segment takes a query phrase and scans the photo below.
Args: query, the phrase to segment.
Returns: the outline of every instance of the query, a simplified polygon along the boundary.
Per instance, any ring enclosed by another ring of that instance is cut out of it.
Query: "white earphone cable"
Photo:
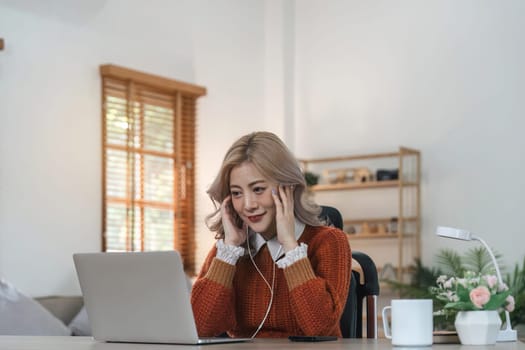
[[[267,310],[263,319],[254,333],[251,337],[253,340],[258,333],[264,324],[269,314],[273,301],[274,294],[275,272],[276,266],[275,262],[273,263],[272,280],[271,286],[264,276],[255,262],[252,255],[250,247],[249,238],[249,229],[247,226],[246,232],[246,236],[248,252],[251,261],[255,268],[266,284],[270,291],[270,298]],[[277,257],[280,252],[282,247],[279,247],[279,250],[277,252]],[[270,254],[271,256],[271,251]]]

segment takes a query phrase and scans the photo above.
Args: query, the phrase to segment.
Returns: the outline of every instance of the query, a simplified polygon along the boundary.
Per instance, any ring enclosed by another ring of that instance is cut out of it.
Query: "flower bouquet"
[[[467,271],[463,277],[449,277],[445,275],[439,276],[436,282],[437,287],[430,287],[430,292],[439,300],[443,301],[445,305],[443,310],[437,312],[437,314],[446,315],[458,311],[496,310],[500,311],[504,308],[511,313],[514,309],[515,301],[508,287],[505,283],[499,283],[498,278],[494,275],[483,275],[469,271]]]
[[[504,309],[510,312],[514,311],[515,301],[507,285],[499,282],[495,275],[484,275],[468,271],[461,277],[450,277],[443,275],[437,278],[436,287],[430,287],[430,292],[440,301],[444,303],[444,308],[434,314],[449,316],[457,313],[455,320],[455,326],[462,344],[476,345],[481,344],[494,344],[501,325],[501,320],[498,313]]]

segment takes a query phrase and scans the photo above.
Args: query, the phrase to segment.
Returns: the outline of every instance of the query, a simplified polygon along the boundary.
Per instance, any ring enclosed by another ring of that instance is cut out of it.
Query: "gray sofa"
[[[91,335],[91,331],[81,296],[51,296],[32,298],[21,292],[6,280],[0,278],[0,335],[54,335],[58,336],[75,335]]]

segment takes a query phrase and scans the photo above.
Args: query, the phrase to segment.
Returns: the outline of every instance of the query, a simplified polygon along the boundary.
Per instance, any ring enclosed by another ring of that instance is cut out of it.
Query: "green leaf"
[[[521,266],[517,263],[514,268],[513,275],[508,274],[505,280],[511,291],[511,295],[513,295],[515,299],[515,310],[510,313],[511,322],[512,326],[519,324],[525,324],[525,258],[524,256]]]
[[[443,266],[443,272],[450,276],[461,276],[465,273],[465,269],[463,266],[461,256],[456,252],[452,250],[448,249],[443,249],[437,254],[436,258],[439,264]]]
[[[484,247],[476,247],[468,250],[465,254],[463,260],[463,265],[465,269],[471,271],[485,275],[488,274],[495,274],[495,268],[489,253]],[[501,261],[501,255],[497,253],[494,253],[497,262],[499,266],[503,265]]]
[[[449,302],[449,298],[445,296],[440,295],[436,295],[435,298],[439,300],[443,301],[447,303]]]
[[[457,289],[457,294],[458,296],[461,301],[469,301],[470,299],[469,290],[461,285],[462,284],[458,284]]]
[[[463,311],[470,310],[475,310],[477,309],[470,301],[468,302],[461,301],[457,302],[449,303],[445,305],[445,309],[451,309]]]
[[[496,310],[499,308],[504,306],[505,300],[510,293],[510,291],[506,291],[499,294],[493,295],[492,295],[489,301],[483,307],[484,310]]]

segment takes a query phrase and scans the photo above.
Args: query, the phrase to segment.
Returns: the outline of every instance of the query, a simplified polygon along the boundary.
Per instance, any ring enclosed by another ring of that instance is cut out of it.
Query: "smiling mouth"
[[[260,214],[262,215],[247,216],[248,220],[253,223],[259,222],[262,218],[264,214]]]

